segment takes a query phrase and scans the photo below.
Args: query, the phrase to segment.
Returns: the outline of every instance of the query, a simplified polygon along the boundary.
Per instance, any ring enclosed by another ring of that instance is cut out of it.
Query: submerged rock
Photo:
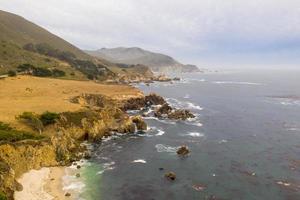
[[[169,180],[170,180],[174,181],[176,178],[176,174],[173,172],[169,172],[165,174],[165,177]]]
[[[187,146],[182,146],[177,150],[177,154],[183,156],[185,156],[189,154],[190,152],[190,151]]]

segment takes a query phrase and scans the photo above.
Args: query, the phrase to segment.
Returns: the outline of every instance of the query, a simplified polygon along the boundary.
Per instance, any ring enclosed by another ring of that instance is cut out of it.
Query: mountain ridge
[[[94,51],[92,50],[85,50],[85,52],[93,56],[100,58],[106,59],[112,62],[118,63],[131,64],[140,64],[145,65],[150,67],[152,71],[157,72],[169,73],[170,72],[197,72],[200,70],[194,65],[186,65],[179,62],[170,56],[160,53],[153,52],[151,51],[145,50],[139,47],[118,47],[114,48],[102,48]]]

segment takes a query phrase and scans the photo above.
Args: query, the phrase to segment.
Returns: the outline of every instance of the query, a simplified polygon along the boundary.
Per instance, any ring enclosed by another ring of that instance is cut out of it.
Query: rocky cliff
[[[3,142],[0,145],[0,197],[4,195],[9,199],[13,199],[13,194],[15,190],[21,190],[22,186],[15,180],[30,169],[37,169],[44,167],[63,165],[67,165],[83,157],[84,156],[85,148],[79,144],[84,141],[100,141],[102,137],[109,136],[115,132],[122,133],[134,133],[136,129],[145,130],[147,127],[142,118],[135,116],[129,117],[120,107],[123,101],[118,101],[102,95],[86,94],[74,97],[71,102],[84,105],[86,108],[75,112],[66,112],[60,113],[56,122],[50,129],[51,135],[40,140],[24,140],[16,142]]]

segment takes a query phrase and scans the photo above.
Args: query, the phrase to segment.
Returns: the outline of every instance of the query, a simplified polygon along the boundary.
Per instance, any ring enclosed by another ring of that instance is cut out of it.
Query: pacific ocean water
[[[166,98],[171,105],[177,108],[184,108],[189,109],[196,115],[196,119],[184,122],[180,121],[161,120],[151,117],[145,118],[150,129],[143,134],[117,135],[94,146],[93,157],[82,170],[82,177],[85,185],[80,199],[93,200],[167,200],[171,199],[186,200],[201,199],[248,200],[295,200],[300,199],[300,71],[294,70],[251,70],[247,71],[234,71],[214,73],[185,74],[181,81],[172,83],[155,83],[148,86],[142,84],[135,86],[147,93],[154,92]],[[183,158],[176,156],[176,149],[182,145],[187,145],[191,151],[188,157]],[[175,172],[178,178],[174,181],[165,180],[164,174],[170,171]]]

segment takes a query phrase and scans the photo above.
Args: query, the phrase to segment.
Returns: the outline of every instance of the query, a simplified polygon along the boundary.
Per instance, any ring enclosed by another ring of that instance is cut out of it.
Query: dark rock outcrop
[[[185,156],[189,154],[190,152],[190,151],[187,146],[182,146],[177,150],[177,154],[183,156]]]
[[[185,120],[189,118],[195,118],[195,117],[189,110],[181,109],[180,110],[176,110],[169,113],[168,114],[168,118],[174,120]]]
[[[129,99],[124,102],[123,103],[123,107],[122,105],[123,110],[127,111],[128,110],[139,110],[144,108],[147,107],[154,105],[161,105],[166,103],[166,101],[160,96],[156,94],[152,93],[144,97],[132,98]]]
[[[131,118],[133,122],[133,124],[134,122],[138,131],[142,131],[147,130],[147,125],[146,123],[141,116],[135,116]]]
[[[165,174],[165,177],[169,180],[170,180],[174,181],[176,178],[176,174],[173,172],[169,172]]]
[[[173,109],[172,108],[168,103],[166,103],[164,104],[156,110],[155,111],[154,113],[155,117],[161,117],[165,115],[167,116]]]

